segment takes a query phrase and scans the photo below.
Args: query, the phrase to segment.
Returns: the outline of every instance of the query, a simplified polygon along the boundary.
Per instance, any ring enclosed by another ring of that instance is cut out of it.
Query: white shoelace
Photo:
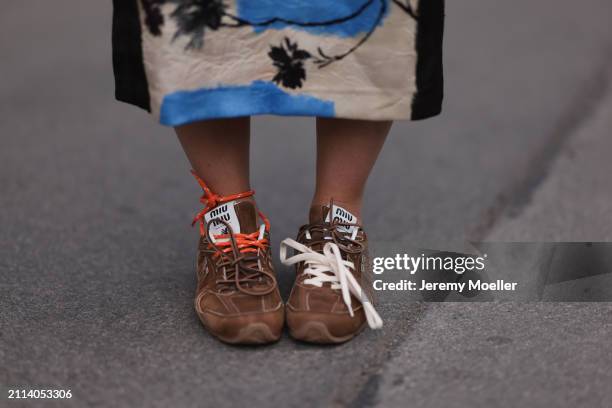
[[[292,239],[287,238],[281,242],[280,251],[281,263],[289,266],[304,261],[306,265],[304,272],[311,277],[304,280],[304,283],[320,287],[327,282],[331,283],[331,288],[341,290],[343,300],[347,307],[351,316],[355,316],[351,304],[351,292],[362,304],[369,327],[373,329],[381,329],[383,321],[364,292],[351,271],[355,269],[353,262],[343,260],[340,248],[333,242],[326,243],[323,248],[323,255]],[[294,256],[287,258],[287,251],[289,247],[299,252]]]

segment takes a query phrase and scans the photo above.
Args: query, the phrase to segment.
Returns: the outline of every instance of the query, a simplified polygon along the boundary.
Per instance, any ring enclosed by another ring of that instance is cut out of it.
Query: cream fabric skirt
[[[334,117],[373,120],[422,119],[438,114],[441,110],[443,91],[442,60],[442,39],[444,16],[444,0],[114,0],[113,37],[113,59],[117,99],[148,109],[162,124],[174,126],[207,119],[265,114]]]

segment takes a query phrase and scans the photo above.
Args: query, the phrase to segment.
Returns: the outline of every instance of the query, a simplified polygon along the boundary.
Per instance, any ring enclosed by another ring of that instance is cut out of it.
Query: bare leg
[[[249,165],[250,131],[250,117],[243,118],[211,120],[199,122],[178,127],[175,130],[189,161],[196,172],[207,184],[213,192],[222,195],[228,195],[250,190]]]
[[[363,195],[366,182],[391,127],[392,121],[372,121],[337,119],[317,118],[317,164],[316,189],[312,203],[313,207],[328,203],[333,198],[334,202],[339,204],[360,218]]]

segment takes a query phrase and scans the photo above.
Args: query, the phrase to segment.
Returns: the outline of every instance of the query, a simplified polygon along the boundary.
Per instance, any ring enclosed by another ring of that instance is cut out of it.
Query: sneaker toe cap
[[[279,310],[256,313],[228,316],[208,312],[198,313],[200,319],[206,328],[216,337],[225,342],[235,344],[262,344],[276,341],[280,338],[284,321],[284,312],[282,308],[277,309]]]
[[[286,317],[288,326],[291,336],[299,340],[315,343],[341,343],[349,340],[359,333],[363,328],[366,323],[365,316],[362,309],[357,310],[352,317],[349,313],[317,312],[292,310],[288,308]]]

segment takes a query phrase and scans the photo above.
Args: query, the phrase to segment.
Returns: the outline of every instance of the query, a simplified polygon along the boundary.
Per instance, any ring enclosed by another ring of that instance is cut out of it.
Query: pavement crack
[[[377,398],[381,375],[385,365],[392,357],[393,351],[403,344],[406,336],[412,331],[416,324],[423,319],[428,308],[427,304],[423,302],[415,302],[410,304],[405,308],[399,308],[389,311],[395,315],[392,319],[386,318],[385,322],[386,328],[375,346],[359,357],[363,361],[360,365],[361,369],[353,372],[344,374],[344,379],[330,400],[333,407],[365,407],[374,406]]]
[[[562,152],[570,139],[586,123],[594,116],[609,92],[611,79],[609,74],[612,63],[612,49],[609,49],[597,71],[585,83],[548,133],[537,148],[532,151],[524,169],[511,179],[496,197],[491,205],[485,209],[474,227],[467,234],[469,241],[482,241],[504,215],[515,217],[522,213],[529,204],[533,196],[549,175],[551,167]]]

